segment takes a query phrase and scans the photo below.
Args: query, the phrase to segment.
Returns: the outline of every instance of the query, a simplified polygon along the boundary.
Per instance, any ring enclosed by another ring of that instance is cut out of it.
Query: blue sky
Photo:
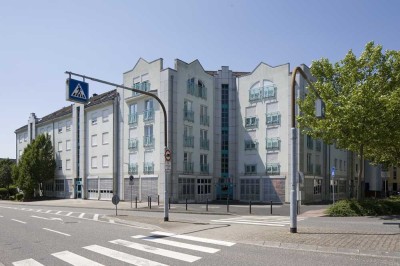
[[[70,103],[65,100],[65,88],[66,70],[91,76],[117,83],[122,83],[122,73],[132,68],[140,57],[150,61],[164,57],[164,67],[174,67],[175,58],[188,62],[198,59],[206,70],[217,70],[223,65],[237,71],[252,71],[261,61],[273,66],[290,62],[291,69],[302,63],[310,65],[312,61],[325,57],[336,63],[351,49],[358,56],[368,41],[383,45],[383,49],[400,50],[399,17],[400,1],[392,0],[337,0],[333,1],[313,0],[296,1],[274,0],[236,0],[177,0],[161,1],[95,0],[44,1],[0,0],[0,123],[0,157],[15,158],[15,129],[25,125],[31,111],[42,117]],[[102,93],[113,88],[91,82],[90,93]]]

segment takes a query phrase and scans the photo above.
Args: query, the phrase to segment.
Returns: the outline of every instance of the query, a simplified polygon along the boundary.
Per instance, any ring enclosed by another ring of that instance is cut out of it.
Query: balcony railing
[[[194,111],[184,109],[184,120],[192,122],[194,122]]]
[[[185,161],[183,162],[184,170],[183,168],[184,173],[191,174],[193,173],[194,163],[192,162]]]
[[[200,172],[203,174],[208,174],[209,172],[209,164],[201,163],[200,166]]]
[[[189,147],[194,148],[194,136],[185,136],[184,134],[184,147]]]
[[[245,118],[245,128],[257,128],[258,126],[258,118],[256,117],[247,117],[249,118]]]
[[[129,114],[128,119],[129,126],[130,125],[136,125],[137,123],[137,117],[138,117],[137,113],[132,113],[134,114]]]
[[[136,163],[131,163],[130,165],[129,163],[128,169],[128,173],[131,175],[137,175],[138,173],[138,164]]]
[[[279,175],[280,173],[280,165],[276,163],[272,164],[271,162],[271,164],[267,164],[266,171],[268,175]]]
[[[148,82],[140,82],[142,83],[137,83],[132,86],[135,90],[136,89],[143,91],[147,91],[146,92],[150,91],[150,83]],[[140,95],[139,93],[133,92],[134,97],[136,95]]]
[[[147,148],[152,147],[154,147],[154,143],[155,141],[153,136],[144,136],[143,141],[143,146]]]
[[[257,150],[258,148],[258,143],[259,142],[255,141],[247,140],[249,141],[245,141],[245,150]]]
[[[200,139],[200,148],[205,150],[209,150],[209,139]]]
[[[196,84],[192,83],[189,82],[187,86],[187,93],[191,95],[195,96],[195,85]]]
[[[197,89],[197,96],[203,99],[207,99],[207,88],[204,86],[199,86],[198,84]]]
[[[209,116],[207,115],[200,115],[200,124],[202,125],[209,126]]]
[[[154,120],[154,109],[148,109],[144,111],[143,114],[143,121],[150,121]]]
[[[152,162],[145,162],[144,164],[143,173],[146,174],[154,174],[154,163]]]
[[[271,85],[273,86],[266,86],[259,88],[253,88],[249,90],[249,100],[250,102],[257,101],[264,99],[276,99],[276,93],[277,89],[275,85]]]
[[[128,149],[134,149],[132,150],[138,149],[138,139],[134,138],[130,139],[128,141]]]
[[[269,125],[279,125],[280,123],[281,117],[279,112],[275,112],[277,113],[267,113],[266,116],[266,124]]]
[[[280,144],[281,142],[279,138],[267,138],[266,141],[266,149],[269,151],[273,151],[280,150]]]

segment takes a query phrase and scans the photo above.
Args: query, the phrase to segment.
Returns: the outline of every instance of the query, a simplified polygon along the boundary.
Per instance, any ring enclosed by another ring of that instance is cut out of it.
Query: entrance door
[[[80,178],[76,178],[75,181],[75,198],[82,198],[82,179]]]

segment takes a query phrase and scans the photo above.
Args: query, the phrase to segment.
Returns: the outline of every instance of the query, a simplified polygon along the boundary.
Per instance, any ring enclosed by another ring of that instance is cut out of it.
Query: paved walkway
[[[393,257],[397,261],[400,257],[400,228],[395,225],[383,225],[378,219],[376,228],[359,228],[355,226],[334,227],[318,226],[318,222],[311,226],[306,227],[302,226],[298,228],[298,234],[289,233],[288,227],[278,228],[258,227],[262,230],[249,226],[235,225],[239,232],[232,235],[232,227],[220,228],[218,232],[224,234],[224,229],[229,237],[238,239],[238,242],[281,248],[305,250],[311,250],[317,252],[325,252]],[[237,215],[249,215],[249,208],[245,205],[229,205],[229,213],[227,213],[227,206],[222,205],[210,204],[207,212],[204,205],[196,204],[190,204],[186,212],[186,204],[172,204],[170,213],[185,213]],[[196,226],[200,228],[210,228],[210,223],[199,224],[193,221],[177,221],[166,223],[162,221],[162,216],[158,219],[142,217],[136,211],[131,214],[117,217],[127,223],[146,223],[170,230],[181,228],[178,230],[191,230]],[[60,200],[42,201],[33,202],[13,203],[40,207],[49,206],[55,207],[88,208],[108,210],[114,210],[115,206],[109,201],[64,199]],[[312,205],[308,206],[301,206],[300,217],[314,217],[312,219],[330,219],[323,216],[327,205]],[[131,207],[131,202],[119,202],[118,209],[122,211],[132,210],[163,212],[163,206],[152,206],[151,211],[147,203],[139,203],[136,210],[134,201]],[[270,206],[256,205],[252,207],[252,215],[267,215],[270,211]],[[289,205],[273,205],[273,215],[289,215]],[[394,217],[390,222],[399,222],[399,217]],[[355,225],[358,220],[354,217]],[[3,203],[12,203],[7,200]]]

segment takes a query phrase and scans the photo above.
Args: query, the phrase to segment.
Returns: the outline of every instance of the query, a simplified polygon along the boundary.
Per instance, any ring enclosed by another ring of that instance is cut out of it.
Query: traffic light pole
[[[105,84],[112,86],[118,87],[123,89],[132,91],[140,94],[144,94],[153,98],[157,100],[157,101],[160,105],[162,109],[164,117],[164,151],[167,150],[167,133],[168,135],[167,128],[167,115],[165,107],[162,101],[155,94],[133,88],[131,88],[117,84],[109,82],[95,78],[79,74],[67,71],[64,73],[67,74],[80,77],[84,79],[88,79],[97,82]],[[168,187],[167,172],[165,172],[164,196],[164,221],[169,221],[168,200],[169,200],[168,193]]]

